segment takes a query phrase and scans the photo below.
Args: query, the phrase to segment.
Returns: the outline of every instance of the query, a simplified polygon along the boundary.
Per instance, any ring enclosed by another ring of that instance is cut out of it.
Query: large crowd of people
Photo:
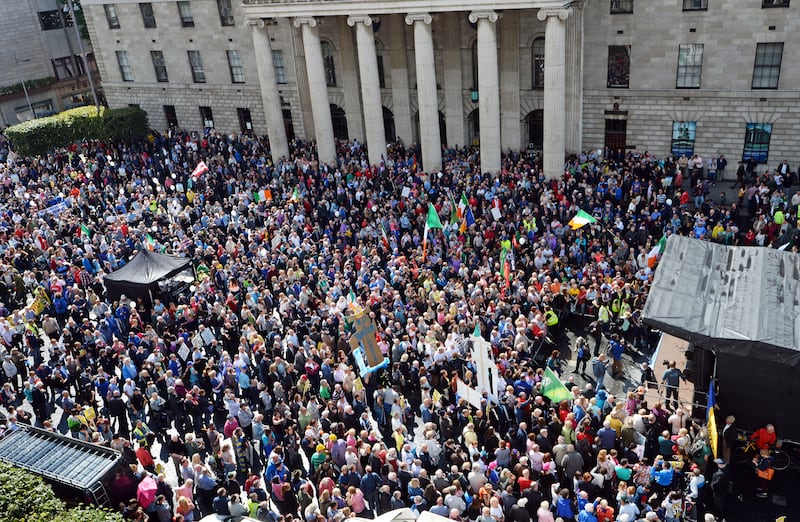
[[[645,370],[641,386],[615,398],[607,383],[620,377],[623,353],[652,350],[653,336],[640,315],[658,262],[651,255],[663,235],[682,234],[713,241],[798,250],[797,215],[800,192],[790,195],[791,171],[759,171],[741,163],[739,201],[726,201],[701,158],[657,158],[648,153],[597,151],[569,158],[561,179],[545,179],[535,159],[509,151],[498,174],[480,173],[477,149],[446,149],[442,171],[427,174],[418,148],[392,144],[382,165],[368,166],[364,147],[355,141],[339,144],[336,164],[318,164],[313,144],[294,139],[290,158],[271,161],[266,138],[172,130],[138,143],[83,142],[41,157],[21,157],[2,142],[0,174],[0,359],[0,397],[9,431],[27,423],[120,450],[138,479],[156,477],[159,495],[150,503],[124,502],[118,507],[128,520],[190,522],[212,513],[273,521],[338,522],[353,515],[370,518],[402,506],[466,522],[682,520],[688,511],[697,519],[724,515],[728,476],[724,459],[713,459],[704,431],[674,397],[658,402],[644,399],[645,390],[663,379]],[[102,279],[144,249],[192,259],[197,279],[180,293],[109,300]],[[457,393],[458,380],[475,387],[479,365],[464,341],[474,332],[486,339],[498,370],[497,394],[474,406]],[[353,315],[364,312],[376,324],[376,342],[390,364],[372,373],[362,372],[353,357]],[[577,360],[576,370],[589,384],[571,385],[571,399],[556,404],[541,393],[545,368],[565,372],[564,353]],[[567,225],[580,209],[596,220],[576,229]],[[672,367],[664,375],[664,391],[676,387],[680,372]],[[563,332],[590,318],[575,344]],[[425,231],[431,207],[443,226]]]

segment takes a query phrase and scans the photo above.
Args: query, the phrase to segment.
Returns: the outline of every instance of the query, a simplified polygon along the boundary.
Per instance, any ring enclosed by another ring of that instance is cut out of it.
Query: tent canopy
[[[115,300],[120,298],[123,294],[128,297],[140,298],[145,305],[149,306],[154,295],[158,294],[158,283],[163,280],[171,278],[186,270],[191,268],[191,259],[183,258],[152,252],[147,250],[141,250],[133,259],[117,271],[104,276],[104,282],[109,299]]]
[[[133,259],[117,271],[104,276],[104,280],[120,283],[144,285],[150,285],[163,279],[171,277],[181,272],[191,264],[191,259],[177,257],[145,250],[141,250]]]
[[[643,312],[645,322],[651,326],[719,353],[755,358],[793,366],[800,366],[800,255],[768,248],[727,246],[672,234],[668,241]]]

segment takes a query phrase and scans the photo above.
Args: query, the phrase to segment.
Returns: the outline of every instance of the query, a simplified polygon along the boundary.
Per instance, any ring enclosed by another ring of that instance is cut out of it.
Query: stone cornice
[[[327,16],[354,16],[358,14],[380,15],[385,14],[424,13],[460,12],[471,13],[469,12],[541,9],[563,9],[570,5],[570,0],[476,0],[472,1],[462,0],[438,0],[434,3],[427,0],[263,0],[242,0],[245,11],[249,17],[277,18],[282,17],[294,18],[308,16],[322,17]]]

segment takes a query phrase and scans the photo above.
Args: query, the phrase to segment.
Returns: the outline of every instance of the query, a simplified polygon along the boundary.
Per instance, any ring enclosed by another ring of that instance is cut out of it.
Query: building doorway
[[[250,110],[247,108],[237,108],[237,114],[240,126],[240,130],[242,134],[251,135],[253,131],[252,119]]]
[[[527,139],[529,149],[540,151],[543,149],[543,109],[540,109],[529,112],[525,119],[528,138]]]
[[[626,146],[627,120],[621,119],[605,119],[605,147],[613,151],[621,150],[624,151]]]
[[[382,108],[385,134],[385,138],[388,143],[393,143],[397,140],[394,118],[393,112],[384,106]]]
[[[345,111],[337,105],[331,104],[330,106],[332,123],[334,138],[343,141],[347,141],[349,137],[346,115]]]
[[[283,109],[282,112],[283,119],[287,140],[290,142],[295,139],[295,135],[294,130],[291,110],[287,109]]]
[[[480,122],[479,109],[475,109],[467,116],[468,137],[468,141],[471,146],[480,146]]]

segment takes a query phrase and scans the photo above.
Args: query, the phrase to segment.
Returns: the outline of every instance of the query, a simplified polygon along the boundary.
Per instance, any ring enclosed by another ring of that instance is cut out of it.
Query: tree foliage
[[[148,132],[147,114],[142,110],[135,107],[112,109],[101,107],[99,111],[92,105],[68,110],[52,116],[27,121],[6,129],[5,134],[13,143],[18,153],[25,155],[45,154],[58,147],[63,147],[83,139],[106,139],[129,140],[144,138]]]
[[[120,514],[92,506],[81,506],[71,509],[67,509],[64,503],[55,496],[51,487],[38,476],[4,462],[0,462],[0,522],[123,522]]]

